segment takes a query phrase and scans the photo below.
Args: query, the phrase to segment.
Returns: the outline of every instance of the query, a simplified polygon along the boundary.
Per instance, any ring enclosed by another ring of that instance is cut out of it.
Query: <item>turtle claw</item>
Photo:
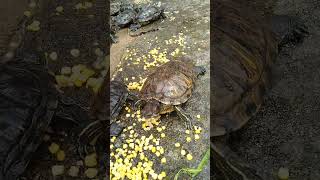
[[[185,125],[186,129],[191,130],[193,129],[193,125],[192,121],[193,122],[191,117],[180,107],[178,106],[174,106],[177,113],[179,117],[185,121]]]

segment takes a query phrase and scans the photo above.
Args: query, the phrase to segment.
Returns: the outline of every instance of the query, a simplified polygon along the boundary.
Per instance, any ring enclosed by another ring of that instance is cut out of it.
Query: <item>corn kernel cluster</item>
[[[122,179],[162,179],[166,178],[166,172],[155,172],[154,164],[158,163],[163,165],[167,163],[166,150],[161,142],[165,138],[171,138],[169,134],[166,133],[166,126],[160,125],[160,116],[148,119],[142,117],[140,110],[135,111],[126,106],[124,117],[134,123],[124,129],[121,138],[125,139],[121,146],[117,145],[117,138],[113,137],[112,136],[110,148],[111,149],[110,170],[111,180]],[[146,74],[131,74],[131,77],[126,76],[127,68],[140,69],[145,71],[150,68],[154,68],[170,61],[171,58],[185,55],[186,36],[180,32],[177,36],[173,36],[165,42],[168,48],[153,47],[144,52],[140,52],[140,49],[127,49],[127,50],[120,63],[118,64],[116,74],[113,75],[113,79],[118,73],[122,73],[123,80],[127,85],[129,91],[140,91],[146,79]],[[178,149],[180,155],[190,162],[193,158],[192,153],[190,152],[178,142],[171,145]],[[190,142],[194,139],[194,141],[200,139],[201,127],[194,126],[194,131],[186,131],[187,136],[185,141]],[[151,40],[157,42],[157,36],[155,40]]]
[[[148,137],[144,136],[145,135],[140,136],[134,131],[132,126],[130,126],[126,128],[125,127],[124,132],[129,132],[125,135],[129,136],[122,145],[122,147],[116,148],[112,143],[110,146],[111,151],[112,149],[110,167],[111,180],[116,180],[125,178],[132,179],[158,179],[160,180],[167,176],[165,172],[156,173],[153,167],[154,163],[148,158],[148,154],[153,154],[158,157],[162,156],[161,163],[166,163],[166,159],[167,158],[163,157],[165,150],[160,144],[160,138],[155,138],[152,134]],[[111,142],[115,142],[116,137],[111,138]]]

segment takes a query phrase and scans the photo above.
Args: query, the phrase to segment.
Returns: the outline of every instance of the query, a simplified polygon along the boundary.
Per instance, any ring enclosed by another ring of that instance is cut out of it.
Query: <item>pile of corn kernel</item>
[[[90,87],[95,92],[97,92],[101,85],[102,85],[103,79],[102,77],[98,78],[94,78],[91,76],[95,75],[95,71],[82,64],[81,64],[70,67],[62,67],[61,70],[61,74],[55,76],[56,81],[59,87],[68,87],[73,86],[80,87],[84,85],[85,84],[87,88]]]
[[[93,63],[93,67],[97,70],[100,70],[100,77],[94,78],[96,77],[92,77],[97,74],[94,69],[90,68],[85,65],[81,64],[75,65],[72,67],[65,66],[61,68],[60,73],[59,75],[55,75],[56,82],[59,87],[81,87],[85,85],[86,88],[90,88],[94,91],[93,92],[97,93],[103,82],[103,80],[107,72],[107,70],[101,70],[105,66],[106,60],[104,57],[103,51],[100,50],[102,49],[97,48],[95,49],[95,53],[97,56],[97,60]],[[69,53],[73,56],[72,57],[76,58],[80,56],[80,50],[76,49],[71,49]],[[51,59],[49,60],[56,61],[58,58],[58,54],[55,52],[51,52],[48,57]]]
[[[51,172],[53,176],[59,176],[66,175],[72,177],[80,177],[80,170],[81,166],[85,165],[85,169],[84,174],[87,177],[91,179],[97,177],[98,173],[97,165],[98,165],[96,152],[95,153],[89,154],[85,157],[84,162],[82,160],[78,161],[73,165],[68,167],[68,171],[67,172],[66,166],[61,164],[61,163],[54,165],[51,168]],[[49,152],[55,157],[57,161],[61,162],[65,161],[66,157],[66,156],[65,152],[61,149],[60,145],[54,142],[52,142],[48,148]]]
[[[167,161],[165,155],[166,150],[164,148],[161,144],[161,140],[166,137],[166,126],[160,125],[159,119],[152,119],[151,122],[156,130],[156,135],[148,133],[149,135],[139,133],[134,129],[139,129],[138,124],[142,123],[142,129],[147,131],[151,128],[146,126],[147,122],[146,119],[142,118],[140,110],[135,111],[129,108],[130,107],[125,107],[126,114],[125,115],[126,118],[130,118],[132,122],[132,126],[129,126],[122,131],[121,138],[125,139],[121,147],[115,147],[116,137],[111,137],[111,141],[110,150],[111,148],[110,173],[111,179],[114,180],[126,178],[131,179],[158,179],[160,180],[166,178],[166,172],[155,172],[154,167],[154,159],[158,159],[161,164],[165,164]],[[189,143],[194,139],[195,142],[200,139],[200,133],[202,132],[202,128],[194,125],[194,131],[186,130],[185,133],[187,135],[185,143]],[[174,146],[180,149],[181,156],[185,157],[187,160],[191,161],[193,158],[192,153],[191,153],[179,143],[175,143]],[[194,134],[194,138],[191,139],[191,134]],[[199,119],[200,115],[195,116]]]
[[[166,172],[155,172],[154,167],[153,169],[154,162],[149,160],[154,158],[148,158],[148,154],[152,153],[159,157],[161,156],[161,163],[166,163],[166,159],[164,156],[165,149],[160,144],[160,139],[165,137],[165,135],[161,135],[157,138],[152,134],[148,136],[140,135],[133,129],[137,127],[137,123],[143,121],[143,118],[141,118],[140,110],[134,111],[129,108],[130,107],[125,107],[126,113],[127,111],[126,118],[132,118],[135,123],[134,123],[123,130],[121,137],[126,139],[121,148],[115,148],[113,142],[114,144],[116,137],[111,137],[111,143],[110,147],[111,151],[110,171],[111,179],[113,180],[126,178],[131,179],[160,179],[160,180],[166,177]],[[165,130],[165,126],[161,126],[161,130]]]

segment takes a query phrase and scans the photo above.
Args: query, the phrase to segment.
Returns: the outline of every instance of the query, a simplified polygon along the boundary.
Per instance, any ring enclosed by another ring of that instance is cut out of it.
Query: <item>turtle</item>
[[[132,31],[135,31],[141,27],[146,25],[161,18],[165,18],[164,13],[164,8],[162,7],[158,7],[154,5],[149,4],[149,5],[142,7],[139,11],[129,29]]]
[[[136,95],[128,91],[127,86],[123,82],[119,80],[115,80],[109,81],[109,79],[105,78],[104,82],[101,88],[93,100],[91,105],[92,109],[90,110],[91,117],[94,121],[86,126],[82,131],[79,136],[79,140],[81,144],[85,145],[90,144],[93,140],[97,140],[101,136],[103,132],[107,132],[110,127],[110,136],[118,136],[122,131],[124,127],[116,122],[121,111],[126,103],[131,103],[132,108],[134,103],[137,99]],[[93,146],[95,143],[93,141]]]
[[[125,3],[127,4],[121,4],[120,9],[117,16],[113,17],[112,18],[114,22],[114,24],[120,28],[123,28],[128,26],[133,22],[136,17],[137,13],[136,9],[134,5],[129,3]]]
[[[119,27],[122,28],[126,27],[127,26],[131,23],[132,23],[136,15],[136,12],[132,10],[126,10],[122,12],[117,15],[114,19],[115,24]]]
[[[136,106],[141,107],[141,113],[142,117],[146,119],[155,118],[159,118],[163,114],[169,113],[173,111],[176,111],[179,117],[184,120],[188,129],[191,129],[192,123],[192,119],[180,106],[188,101],[192,94],[196,78],[200,76],[205,74],[206,70],[203,66],[196,66],[192,63],[190,59],[184,57],[179,60],[172,60],[163,64],[155,69],[155,71],[148,75],[139,93],[139,101],[136,102]]]
[[[121,7],[121,2],[117,1],[113,1],[115,2],[111,2],[110,5],[110,15],[113,16],[117,15],[120,11]]]
[[[243,127],[259,110],[267,91],[272,87],[271,69],[282,46],[290,44],[295,45],[308,36],[308,28],[297,18],[284,15],[275,15],[271,14],[261,15],[256,11],[242,3],[229,0],[216,0],[213,10],[213,18],[211,26],[213,35],[211,40],[213,61],[211,61],[212,73],[211,82],[213,93],[211,100],[212,108],[210,121],[211,151],[211,159],[214,163],[217,170],[221,172],[225,179],[263,179],[264,175],[259,173],[254,167],[249,165],[241,158],[236,155],[227,145],[227,140],[231,133]]]

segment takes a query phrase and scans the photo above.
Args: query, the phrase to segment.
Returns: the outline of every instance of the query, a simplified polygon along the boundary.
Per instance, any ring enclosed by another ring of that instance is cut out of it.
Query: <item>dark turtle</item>
[[[152,73],[148,76],[139,94],[139,103],[143,103],[141,114],[146,119],[158,117],[162,114],[171,112],[175,110],[180,118],[184,119],[188,128],[191,128],[191,117],[187,115],[184,111],[179,105],[180,105],[188,101],[192,94],[195,78],[205,73],[205,69],[200,66],[194,66],[189,60],[183,59],[180,61],[170,61],[160,66]]]
[[[128,93],[127,86],[120,81],[116,80],[110,81],[106,78],[103,85],[95,98],[94,98],[92,106],[91,115],[93,117],[94,121],[85,128],[84,128],[79,137],[80,143],[85,144],[83,145],[90,144],[91,140],[95,140],[101,136],[103,132],[106,132],[110,125],[110,136],[117,136],[120,134],[124,127],[117,123],[116,121],[120,113],[127,101],[134,102],[136,98],[134,94]],[[109,97],[109,93],[110,95],[110,100]]]
[[[117,1],[113,1],[115,2],[111,2],[110,5],[110,15],[113,16],[118,14],[120,10],[121,6],[121,2]]]
[[[132,3],[127,2],[123,2],[122,4],[121,2],[120,11],[123,12],[128,10],[135,11],[136,11],[136,8],[134,4]]]
[[[129,26],[130,22],[131,24],[135,18],[136,14],[137,13],[133,10],[126,10],[122,12],[117,15],[114,19],[115,24],[121,28],[128,26]]]
[[[212,55],[213,61],[213,75],[211,81],[214,96],[212,97],[213,112],[211,112],[211,136],[212,160],[215,164],[218,170],[221,171],[225,179],[263,179],[261,175],[250,166],[243,161],[227,147],[225,139],[230,132],[238,130],[246,124],[251,117],[255,115],[262,103],[264,96],[270,87],[270,67],[276,59],[279,47],[290,42],[294,43],[299,42],[308,34],[305,26],[294,18],[286,16],[270,16],[261,17],[253,10],[246,7],[242,4],[229,0],[216,0],[213,12],[213,22],[211,26],[214,35],[211,44],[213,44]]]
[[[136,16],[134,20],[134,23],[130,25],[130,30],[134,31],[141,27],[142,26],[146,25],[161,18],[164,18],[164,8],[162,7],[158,7],[154,5],[148,5],[143,7],[142,7]]]

